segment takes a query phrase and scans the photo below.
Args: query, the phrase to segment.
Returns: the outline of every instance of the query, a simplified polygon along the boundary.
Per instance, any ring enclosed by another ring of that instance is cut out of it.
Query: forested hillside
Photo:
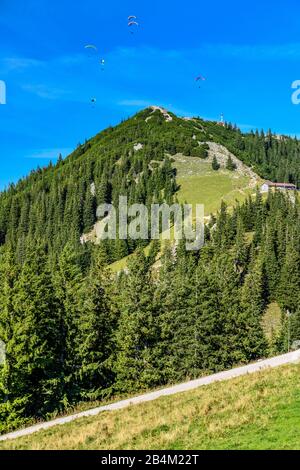
[[[76,149],[66,160],[59,159],[57,164],[33,171],[29,176],[0,194],[0,244],[9,243],[14,247],[18,261],[22,264],[26,258],[26,251],[31,244],[43,240],[49,251],[53,256],[60,252],[67,242],[71,242],[82,263],[90,264],[90,246],[81,247],[79,243],[80,236],[91,229],[96,220],[96,207],[105,202],[111,202],[117,207],[120,195],[127,195],[130,203],[143,203],[148,206],[154,202],[171,201],[178,188],[171,162],[172,155],[182,154],[186,156],[206,158],[207,154],[206,142],[211,141],[225,145],[229,150],[258,173],[262,177],[276,181],[300,183],[300,144],[297,140],[260,133],[243,134],[232,125],[221,126],[216,123],[197,119],[189,120],[181,119],[170,113],[166,116],[158,109],[148,108],[115,128],[109,128]],[[133,243],[119,240],[107,246],[107,254],[111,262],[122,258],[147,242]]]
[[[208,130],[211,129],[216,141],[222,143],[239,158],[245,163],[254,169],[262,178],[277,182],[293,183],[300,187],[300,168],[299,164],[300,158],[300,143],[299,139],[275,135],[270,130],[266,133],[258,131],[244,134],[237,128],[229,124],[223,128],[219,126],[216,127],[215,123],[209,123]]]
[[[186,252],[184,242],[175,251],[171,245],[160,247],[158,242],[153,242],[147,257],[142,249],[149,241],[110,241],[99,246],[80,244],[80,236],[96,222],[96,206],[103,202],[118,203],[118,195],[128,195],[130,202],[150,203],[175,200],[178,186],[171,156],[180,153],[190,157],[207,157],[206,141],[219,142],[255,168],[262,176],[298,181],[299,142],[291,139],[280,140],[270,135],[243,135],[232,126],[223,127],[197,119],[187,121],[157,110],[148,109],[115,128],[108,129],[78,148],[68,159],[35,172],[0,195],[0,339],[6,344],[6,361],[0,370],[0,430],[4,432],[35,419],[45,418],[76,403],[151,388],[217,371],[288,349],[292,341],[300,340],[300,318],[299,301],[300,281],[300,203],[297,194],[270,193],[265,201],[258,192],[228,212],[225,203],[206,228],[206,244],[199,252]],[[262,324],[265,312],[271,302],[279,303],[282,315],[280,328],[267,337]],[[109,269],[109,263],[137,251],[128,263],[128,272],[113,276]],[[158,251],[162,251],[160,268],[154,266]],[[288,320],[287,310],[293,315]]]

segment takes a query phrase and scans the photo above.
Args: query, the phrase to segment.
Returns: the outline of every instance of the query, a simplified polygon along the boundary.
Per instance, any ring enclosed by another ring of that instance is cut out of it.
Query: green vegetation
[[[251,361],[274,353],[288,351],[292,341],[299,340],[299,315],[300,263],[297,249],[299,242],[300,204],[281,193],[270,193],[264,203],[258,191],[255,199],[248,198],[245,203],[228,211],[223,202],[217,218],[211,221],[206,230],[206,245],[198,252],[186,252],[184,241],[178,245],[176,256],[172,246],[165,245],[160,261],[160,267],[153,269],[160,246],[159,242],[150,246],[146,256],[142,248],[128,259],[127,272],[115,277],[107,268],[107,255],[101,246],[94,248],[92,265],[84,277],[70,244],[65,246],[52,272],[49,257],[42,246],[34,249],[25,263],[19,268],[11,249],[7,246],[0,259],[0,337],[5,341],[7,353],[6,362],[1,370],[1,400],[0,411],[2,432],[40,418],[44,419],[79,402],[98,400],[122,394],[133,393],[182,381]],[[278,302],[283,312],[288,311],[294,315],[291,322],[284,313],[275,335],[271,339],[264,333],[263,322],[266,309],[271,302]],[[294,222],[292,228],[289,222],[292,216]],[[278,247],[277,252],[271,250],[274,245]]]
[[[179,202],[183,203],[187,202],[191,204],[204,204],[206,216],[217,212],[220,208],[222,200],[230,206],[236,205],[236,201],[244,201],[249,194],[253,193],[254,189],[250,189],[250,177],[244,175],[237,172],[233,173],[227,170],[223,169],[216,172],[212,170],[210,163],[201,161],[198,159],[189,160],[184,157],[175,157],[173,164],[177,171],[177,181],[179,188],[177,195]]]
[[[204,122],[200,119],[193,121],[208,135],[212,137],[206,140],[212,140],[223,145],[237,157],[256,172],[262,178],[277,182],[288,182],[296,184],[299,188],[300,182],[300,171],[299,167],[300,153],[300,141],[296,138],[291,138],[287,136],[278,136],[273,134],[271,130],[266,133],[257,131],[244,134],[235,126],[228,124],[224,127],[214,122]]]
[[[269,305],[268,306],[265,313],[263,317],[263,326],[265,334],[269,341],[272,341],[272,339],[277,337],[279,333],[282,326],[282,312],[278,303],[274,302]]]
[[[298,176],[294,167],[299,141],[274,139],[270,136],[243,135],[236,129],[198,120],[186,121],[171,114],[172,121],[166,121],[160,110],[146,109],[133,118],[105,131],[81,146],[66,160],[37,171],[0,194],[0,339],[6,344],[6,363],[0,367],[0,433],[42,419],[46,419],[75,405],[138,392],[197,377],[289,349],[292,342],[300,340],[299,292],[300,288],[300,203],[297,194],[269,193],[264,200],[258,190],[254,198],[251,180],[242,171],[212,170],[210,161],[197,156],[200,148],[207,152],[206,141],[214,141],[235,149],[246,162],[249,150],[262,153],[262,143],[270,161],[290,148],[294,151],[284,162],[292,179]],[[97,245],[80,243],[80,235],[91,230],[96,220],[96,207],[103,203],[113,203],[117,208],[120,195],[127,195],[129,204],[141,202],[149,208],[153,202],[204,202],[207,215],[215,212],[205,230],[205,246],[196,252],[186,251],[185,239],[178,245],[156,242],[149,246],[149,240],[109,240]],[[282,312],[280,323],[271,339],[266,332],[263,321],[267,306],[277,302]],[[116,276],[119,271],[125,260],[128,269]],[[107,267],[115,262],[113,274]],[[255,162],[257,168],[265,168],[263,156],[261,167]]]
[[[299,422],[300,416],[300,387],[299,379],[300,367],[295,365],[267,371],[226,382],[218,383],[192,391],[161,399],[114,412],[104,413],[92,418],[83,419],[26,437],[0,444],[1,450],[129,450],[141,449],[158,450],[204,449],[283,450],[300,450],[300,440]]]
[[[178,200],[183,203],[187,202],[191,204],[204,204],[205,210],[205,215],[209,215],[212,213],[216,213],[220,207],[222,199],[230,206],[234,205],[237,201],[241,201],[245,200],[248,194],[252,192],[248,187],[247,183],[249,182],[246,177],[234,178],[224,172],[221,174],[208,176],[192,176],[189,178],[184,179],[178,178],[178,183],[180,187],[180,190],[178,194]]]
[[[231,157],[232,156],[229,156],[227,161],[226,168],[227,170],[231,171],[235,171],[237,167],[236,166]]]
[[[214,155],[212,163],[212,168],[214,171],[218,171],[220,169],[220,165],[217,160],[216,156]]]

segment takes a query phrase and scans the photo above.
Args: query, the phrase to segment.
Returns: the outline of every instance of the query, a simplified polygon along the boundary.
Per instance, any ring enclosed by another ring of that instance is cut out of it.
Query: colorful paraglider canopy
[[[194,80],[199,81],[201,80],[204,81],[206,80],[206,78],[200,75],[201,76],[195,77],[197,78]]]

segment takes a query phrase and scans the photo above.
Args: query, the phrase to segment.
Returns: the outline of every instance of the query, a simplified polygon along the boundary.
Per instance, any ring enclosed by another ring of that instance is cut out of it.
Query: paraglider
[[[206,81],[206,78],[201,75],[200,75],[196,77],[195,80],[198,84],[199,82],[200,81]],[[201,88],[200,85],[199,88]]]
[[[92,44],[89,44],[85,46],[85,49],[89,52],[89,56],[92,57],[99,52],[98,51],[98,50],[96,46]]]
[[[92,44],[88,44],[83,47],[89,52],[89,57],[92,58],[97,58],[98,56],[98,49],[96,45]],[[103,57],[99,62],[101,66],[101,70],[104,71],[105,61],[105,60]]]
[[[134,26],[138,27],[140,25],[135,21],[133,21],[128,24],[129,28],[132,28]],[[133,34],[133,30],[129,31],[132,33],[130,34]]]
[[[91,98],[91,104],[93,108],[94,108],[97,102],[97,99],[95,98]]]
[[[132,28],[134,27],[138,27],[139,25],[140,24],[136,21],[137,19],[137,17],[133,15],[132,15],[128,17],[128,26],[130,29],[131,34],[133,34],[133,32]]]
[[[206,78],[200,75],[198,77],[197,76],[195,80],[198,81],[203,80],[201,81],[206,81]]]
[[[139,26],[139,23],[135,21],[130,21],[132,22],[129,22],[128,26],[133,26],[134,25]]]
[[[96,46],[91,44],[89,44],[85,46],[86,49],[90,49],[89,48],[93,49],[97,51],[98,50]]]

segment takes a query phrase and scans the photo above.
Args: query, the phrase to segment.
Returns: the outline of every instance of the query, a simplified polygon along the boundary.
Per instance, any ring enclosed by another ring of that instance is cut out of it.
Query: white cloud
[[[19,72],[23,72],[29,70],[33,68],[38,69],[47,70],[47,68],[51,68],[59,66],[66,66],[66,67],[79,65],[83,63],[86,59],[84,54],[75,54],[73,55],[67,55],[54,57],[47,60],[39,60],[34,58],[26,57],[6,57],[2,58],[0,64],[0,68],[2,73]]]
[[[126,59],[142,59],[146,57],[149,59],[154,59],[156,58],[168,60],[190,59],[192,56],[194,60],[199,56],[207,56],[219,58],[236,58],[244,60],[300,60],[300,41],[299,43],[273,44],[253,44],[215,43],[205,43],[199,48],[180,49],[176,50],[170,49],[159,49],[147,47],[117,48],[111,52],[113,56]]]
[[[3,61],[4,66],[7,72],[12,71],[26,69],[33,67],[40,67],[44,65],[44,62],[35,59],[29,58],[13,57],[9,57],[11,58],[4,58]]]
[[[184,56],[184,50],[170,49],[161,49],[153,47],[143,46],[141,47],[118,47],[111,52],[111,54],[120,57],[127,59],[131,58],[135,59],[140,58],[152,58],[150,57],[156,58],[158,54],[159,56],[165,59],[178,59]]]
[[[25,158],[32,159],[56,160],[61,153],[63,157],[69,156],[68,155],[75,149],[69,148],[54,148],[50,149],[41,149],[35,150],[30,154],[25,157]]]
[[[300,43],[289,43],[285,44],[256,44],[252,45],[246,44],[204,44],[200,51],[204,55],[229,58],[236,58],[244,60],[298,60],[300,57]]]
[[[69,94],[69,91],[61,89],[56,88],[52,88],[48,86],[41,84],[29,85],[31,84],[27,84],[25,85],[21,85],[23,90],[36,95],[37,96],[44,99],[51,100],[56,100],[61,98]]]
[[[75,54],[73,55],[67,55],[59,57],[57,57],[49,61],[50,63],[66,65],[68,66],[73,65],[79,65],[86,61],[86,56],[83,54]]]

